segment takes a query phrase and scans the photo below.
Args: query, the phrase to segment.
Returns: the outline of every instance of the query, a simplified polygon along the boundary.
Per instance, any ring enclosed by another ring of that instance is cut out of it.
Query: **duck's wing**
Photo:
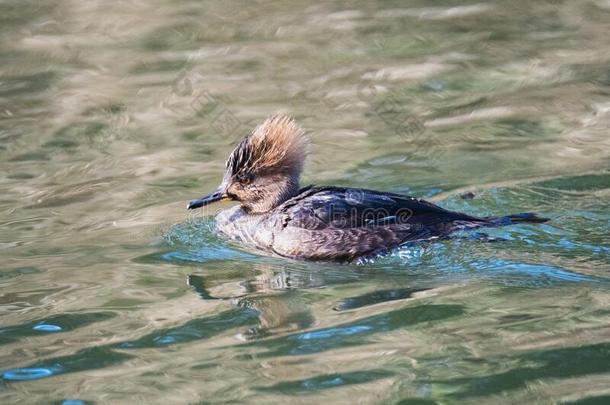
[[[426,201],[403,195],[363,189],[332,187],[310,187],[279,207],[281,214],[281,227],[285,232],[287,242],[276,238],[276,246],[291,256],[302,256],[299,252],[299,247],[287,241],[298,239],[308,258],[339,260],[350,260],[358,256],[370,254],[393,247],[408,241],[422,240],[444,235],[455,229],[456,224],[477,223],[480,219],[446,210]]]
[[[288,201],[280,207],[283,217],[283,225],[311,230],[367,228],[394,226],[405,226],[412,229],[415,224],[421,227],[431,227],[450,222],[461,221],[470,221],[479,222],[481,219],[444,209],[424,200],[399,194],[352,188],[330,187],[311,187],[301,191],[299,195]]]

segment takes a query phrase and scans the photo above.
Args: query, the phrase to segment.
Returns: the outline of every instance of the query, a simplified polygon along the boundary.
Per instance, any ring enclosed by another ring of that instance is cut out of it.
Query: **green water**
[[[396,403],[535,403],[604,404],[610,402],[610,13],[608,0],[461,3],[450,1],[263,2],[9,0],[0,2],[0,252],[0,404],[19,404]],[[211,212],[186,212],[186,202],[217,186],[230,149],[258,122],[276,111],[292,114],[307,131],[312,146],[303,181],[380,189],[429,198],[445,207],[479,215],[538,212],[551,222],[459,234],[450,240],[403,248],[364,265],[311,264],[265,257],[230,244],[213,234]]]

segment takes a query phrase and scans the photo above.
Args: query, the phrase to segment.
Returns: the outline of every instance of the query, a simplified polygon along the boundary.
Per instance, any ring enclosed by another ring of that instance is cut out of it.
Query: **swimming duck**
[[[240,142],[228,158],[223,179],[217,190],[188,204],[187,209],[195,209],[223,200],[237,201],[239,205],[220,212],[216,217],[216,230],[225,236],[246,246],[284,257],[309,260],[346,261],[379,254],[406,243],[437,239],[457,230],[506,225],[523,222],[544,222],[548,220],[529,213],[495,217],[477,217],[447,210],[424,200],[404,195],[365,189],[328,186],[308,186],[300,189],[299,181],[306,155],[307,141],[301,128],[290,118],[284,115],[274,115],[267,119]]]

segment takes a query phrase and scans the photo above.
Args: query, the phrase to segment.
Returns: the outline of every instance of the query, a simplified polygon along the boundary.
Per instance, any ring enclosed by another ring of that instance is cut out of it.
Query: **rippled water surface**
[[[462,3],[453,1],[264,2],[7,0],[0,2],[0,275],[0,404],[62,404],[345,403],[610,403],[610,3],[606,0]],[[312,145],[303,183],[336,184],[400,192],[431,199],[448,208],[483,215],[534,211],[551,218],[551,222],[457,234],[449,240],[401,248],[388,256],[357,265],[314,264],[271,258],[245,251],[213,235],[211,212],[186,212],[185,203],[218,183],[226,156],[238,140],[267,115],[279,111],[293,115],[307,131]]]

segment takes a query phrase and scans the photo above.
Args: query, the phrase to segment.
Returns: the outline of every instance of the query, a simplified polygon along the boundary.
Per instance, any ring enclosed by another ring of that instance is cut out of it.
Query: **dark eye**
[[[237,178],[240,183],[246,185],[250,184],[252,181],[252,176],[245,174],[239,174]]]

